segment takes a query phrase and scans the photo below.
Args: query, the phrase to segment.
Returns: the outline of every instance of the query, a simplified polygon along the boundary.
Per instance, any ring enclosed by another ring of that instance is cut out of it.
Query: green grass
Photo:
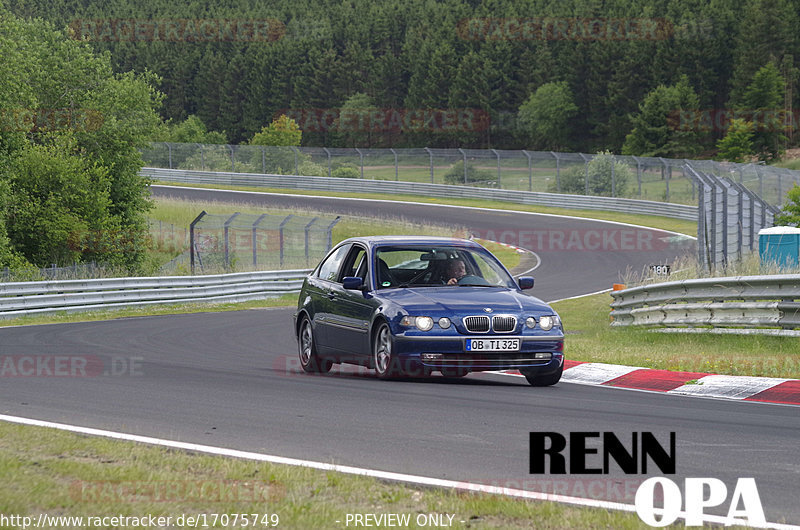
[[[547,528],[641,528],[645,525],[632,513],[580,508],[549,502],[517,500],[495,495],[466,493],[450,489],[421,488],[341,473],[215,456],[75,434],[48,428],[25,426],[0,422],[0,473],[7,480],[0,492],[0,513],[13,515],[115,516],[142,517],[148,515],[176,517],[184,514],[278,514],[280,529],[343,528],[347,513],[393,513],[410,514],[413,528],[417,514],[454,514],[454,528],[504,528],[508,529]],[[227,492],[223,501],[217,493],[221,488]],[[217,524],[221,528],[245,528],[240,526]]]
[[[95,311],[70,313],[62,312],[54,314],[34,316],[24,316],[11,319],[0,319],[0,327],[80,322],[176,314],[184,314],[208,312],[237,311],[243,310],[294,306],[297,302],[297,294],[288,294],[283,296],[248,302],[232,303],[219,303],[169,304],[154,306],[133,307],[116,309],[107,309]]]
[[[490,201],[478,199],[463,199],[451,198],[443,199],[410,195],[395,195],[360,193],[343,193],[323,191],[294,190],[279,188],[204,185],[168,182],[160,182],[157,184],[188,187],[200,187],[210,189],[226,189],[270,193],[357,198],[388,200],[403,202],[414,202],[463,206],[558,215],[565,215],[577,217],[604,220],[646,226],[694,236],[697,232],[696,222],[676,219],[667,217],[631,214],[607,211],[579,210],[541,206],[519,204],[501,201]]]
[[[567,334],[565,342],[565,355],[567,359],[578,361],[607,363],[679,371],[787,378],[800,378],[800,343],[796,338],[749,335],[740,336],[695,334],[687,335],[658,333],[630,327],[614,328],[610,325],[610,304],[613,298],[607,293],[553,303],[553,306],[562,318]]]

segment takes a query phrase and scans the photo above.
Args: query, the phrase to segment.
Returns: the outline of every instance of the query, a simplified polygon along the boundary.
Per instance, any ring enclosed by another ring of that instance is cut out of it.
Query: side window
[[[349,254],[340,278],[340,280],[346,276],[355,277],[359,277],[366,281],[367,275],[367,271],[366,252],[364,248],[356,245],[354,245]]]
[[[347,253],[351,245],[344,245],[327,257],[321,265],[317,276],[321,279],[336,282],[339,280],[338,273],[343,260]]]

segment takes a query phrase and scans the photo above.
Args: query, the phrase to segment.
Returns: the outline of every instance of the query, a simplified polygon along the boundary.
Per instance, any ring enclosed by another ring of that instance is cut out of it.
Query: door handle
[[[332,292],[329,292],[327,295],[327,296],[329,299],[330,300],[334,300],[336,298],[336,294]]]

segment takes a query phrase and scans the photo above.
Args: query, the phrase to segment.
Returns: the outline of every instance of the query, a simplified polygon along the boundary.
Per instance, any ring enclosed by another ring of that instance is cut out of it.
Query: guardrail
[[[215,275],[172,277],[151,277],[0,283],[0,319],[31,315],[71,312],[144,305],[213,302],[241,302],[261,299],[288,293],[299,292],[303,279],[310,270],[287,270],[238,273]]]
[[[787,330],[800,327],[800,274],[785,274],[783,275],[754,276],[696,279],[652,284],[612,292],[612,326],[657,326],[670,328],[679,327],[710,326],[714,328],[749,328],[748,332],[773,332],[777,330],[760,330],[752,328],[772,327]]]
[[[636,199],[560,194],[429,183],[326,177],[298,176],[269,174],[213,172],[190,170],[166,169],[146,167],[141,170],[140,174],[159,181],[187,183],[296,189],[341,192],[350,192],[417,195],[433,197],[446,197],[471,198],[575,209],[600,210],[661,216],[692,221],[697,221],[698,208],[694,206]]]

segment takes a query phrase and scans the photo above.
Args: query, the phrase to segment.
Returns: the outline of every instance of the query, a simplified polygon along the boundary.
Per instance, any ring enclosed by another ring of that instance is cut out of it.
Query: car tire
[[[301,366],[305,372],[312,373],[326,373],[330,371],[332,367],[332,361],[325,359],[320,359],[317,351],[316,344],[313,334],[313,328],[308,317],[304,316],[301,322],[298,335],[298,347],[300,362]]]
[[[393,351],[393,343],[391,331],[387,323],[384,322],[379,325],[373,337],[372,352],[372,365],[379,379],[391,379],[398,376],[400,372],[397,359]]]
[[[563,372],[563,364],[558,370],[552,373],[544,375],[539,375],[534,372],[529,372],[521,371],[530,385],[535,387],[552,386],[559,382]]]
[[[440,371],[442,376],[450,378],[458,378],[466,376],[469,372],[468,370],[461,368],[442,368]]]

